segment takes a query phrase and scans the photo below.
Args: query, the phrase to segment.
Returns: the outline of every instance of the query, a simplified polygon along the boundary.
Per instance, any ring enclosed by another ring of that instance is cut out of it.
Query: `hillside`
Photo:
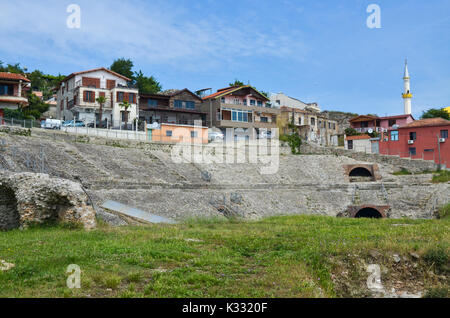
[[[253,222],[244,222],[209,219],[189,221],[176,225],[160,225],[114,228],[104,225],[90,232],[66,227],[44,227],[0,233],[0,258],[16,266],[11,269],[0,273],[0,297],[378,297],[417,297],[423,295],[448,296],[449,270],[448,264],[449,242],[449,219],[437,220],[383,220],[353,219],[313,216],[286,216],[269,218]],[[381,280],[385,293],[373,293],[367,287],[367,264],[378,264],[381,268]],[[68,264],[78,264],[81,269],[81,289],[67,289],[66,284]]]

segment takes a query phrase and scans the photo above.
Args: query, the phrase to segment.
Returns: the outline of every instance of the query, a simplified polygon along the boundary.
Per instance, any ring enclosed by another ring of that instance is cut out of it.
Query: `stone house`
[[[206,122],[208,127],[215,127],[220,129],[226,136],[227,130],[233,132],[232,138],[237,138],[241,137],[247,139],[256,137],[263,131],[269,131],[273,128],[277,128],[277,117],[280,113],[279,109],[274,108],[269,102],[268,98],[249,85],[237,86],[219,89],[216,93],[203,97],[202,110],[207,113]]]
[[[62,80],[57,92],[57,118],[64,120],[78,120],[83,121],[87,124],[101,121],[106,122],[106,126],[113,127],[118,127],[132,124],[138,116],[138,89],[130,85],[131,79],[121,75],[106,68],[95,69],[73,73]],[[101,96],[105,97],[106,101],[102,108],[102,118],[100,118],[100,105],[95,99]],[[120,104],[127,101],[132,106],[125,110]]]
[[[139,103],[139,118],[141,122],[152,123],[158,123],[186,125],[194,125],[195,121],[200,121],[204,125],[206,118],[206,112],[202,112],[201,109],[202,99],[187,89],[178,90],[176,89],[172,89],[156,94],[140,94]]]
[[[11,73],[7,72],[0,72],[0,118],[4,118],[4,109],[16,109],[28,106],[28,100],[25,94],[25,91],[30,89],[31,83],[29,79],[20,74]]]
[[[338,146],[338,141],[339,129],[337,121],[331,120],[326,116],[320,113],[308,110],[304,110],[282,106],[280,109],[280,119],[279,126],[281,134],[289,133],[290,129],[288,124],[292,124],[295,126],[298,133],[302,138],[308,142],[324,146]]]

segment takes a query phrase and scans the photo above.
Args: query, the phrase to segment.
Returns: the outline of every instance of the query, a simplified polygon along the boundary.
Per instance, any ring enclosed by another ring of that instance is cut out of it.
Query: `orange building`
[[[161,123],[157,129],[150,128],[151,125],[146,126],[147,138],[150,141],[154,141],[182,143],[200,143],[204,144],[208,143],[208,128],[203,126],[183,125]]]

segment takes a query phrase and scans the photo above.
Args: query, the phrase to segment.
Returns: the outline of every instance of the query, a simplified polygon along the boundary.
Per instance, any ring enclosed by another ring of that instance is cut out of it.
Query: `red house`
[[[391,155],[397,155],[401,157],[409,157],[412,159],[417,159],[432,160],[438,164],[445,165],[448,169],[450,166],[450,140],[448,139],[450,128],[450,121],[440,118],[432,118],[430,119],[418,120],[396,129],[392,128],[382,134],[379,146],[380,154]]]
[[[5,72],[0,72],[0,118],[3,118],[4,114],[4,109],[17,109],[28,105],[28,100],[25,95],[25,90],[29,89],[30,85],[30,80],[22,75],[13,73]]]
[[[361,115],[348,120],[352,128],[361,133],[371,132],[369,131],[378,132],[386,131],[390,128],[396,125],[400,127],[408,124],[413,122],[414,120],[413,116],[409,114],[400,115],[381,117],[369,115]]]

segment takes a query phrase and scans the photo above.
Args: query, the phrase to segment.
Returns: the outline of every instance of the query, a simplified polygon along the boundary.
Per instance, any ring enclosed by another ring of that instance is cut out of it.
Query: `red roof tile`
[[[368,135],[357,135],[353,136],[348,136],[347,135],[346,140],[359,140],[368,139],[372,138]]]
[[[415,121],[411,123],[401,127],[398,128],[400,129],[416,127],[422,127],[437,126],[441,126],[450,125],[450,121],[442,118],[430,118],[428,119],[424,119]]]
[[[14,73],[4,72],[0,72],[0,79],[17,80],[19,81],[20,80],[28,82],[30,82],[30,80],[23,76],[24,75]]]

